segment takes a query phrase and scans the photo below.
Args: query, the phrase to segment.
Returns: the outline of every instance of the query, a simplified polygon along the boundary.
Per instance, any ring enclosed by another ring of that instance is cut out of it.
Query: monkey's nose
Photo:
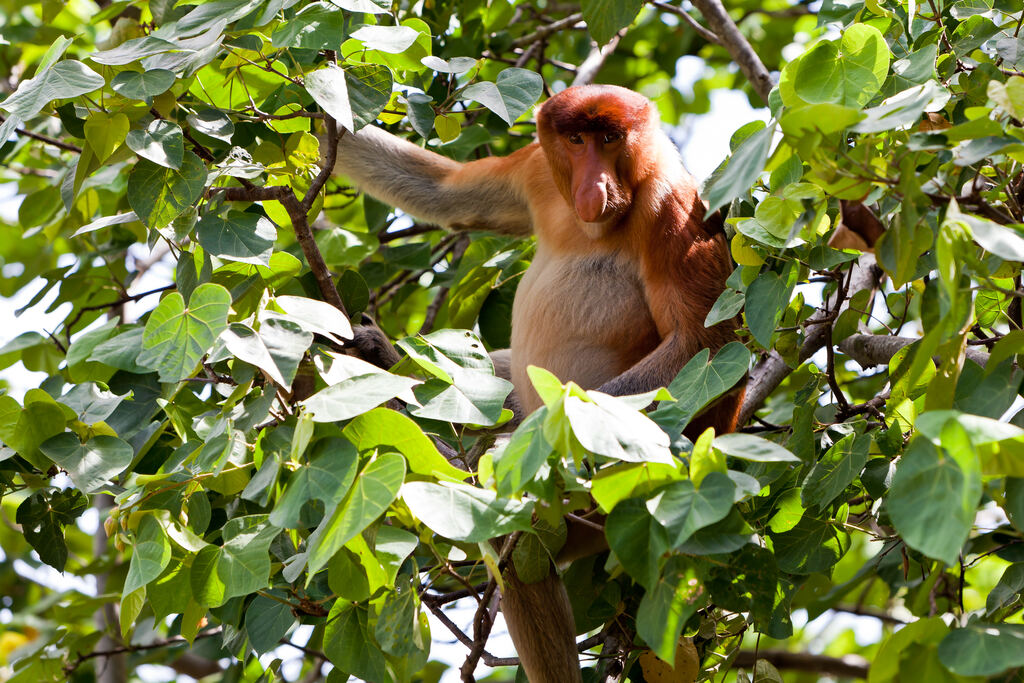
[[[603,181],[591,183],[585,183],[578,188],[575,195],[575,208],[580,219],[586,222],[598,222],[604,214],[607,206],[608,194],[607,184]]]

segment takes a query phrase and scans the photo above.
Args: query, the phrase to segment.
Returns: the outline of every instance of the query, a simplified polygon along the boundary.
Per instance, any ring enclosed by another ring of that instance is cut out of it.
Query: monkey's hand
[[[399,361],[401,357],[387,336],[369,316],[362,315],[362,324],[353,327],[353,339],[345,341],[345,348],[353,355],[361,359],[384,369],[389,369]]]

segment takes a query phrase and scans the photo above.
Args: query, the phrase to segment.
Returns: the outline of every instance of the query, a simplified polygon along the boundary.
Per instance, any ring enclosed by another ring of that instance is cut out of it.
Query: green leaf
[[[649,513],[644,500],[637,498],[630,498],[620,502],[610,513],[606,521],[605,532],[609,546],[625,570],[639,583],[649,589],[654,587],[660,575],[660,559],[670,548],[667,530]]]
[[[751,434],[732,433],[715,437],[713,442],[714,448],[727,455],[754,462],[801,462],[799,458],[794,455],[787,449],[771,441]]]
[[[329,63],[324,67],[305,75],[304,85],[308,93],[321,108],[335,119],[339,125],[352,133],[356,130],[344,71],[333,63]]]
[[[533,479],[541,467],[552,453],[552,449],[544,437],[544,423],[548,409],[544,407],[528,416],[516,429],[506,445],[494,457],[494,475],[496,482],[496,488],[499,495],[510,496],[520,493],[524,485]]]
[[[839,41],[821,41],[800,57],[793,84],[797,94],[809,103],[832,102],[852,106],[863,106],[879,92],[888,72],[890,53],[884,38],[878,29],[868,24],[854,24],[847,29]]]
[[[637,611],[636,621],[638,634],[657,655],[671,666],[675,665],[676,649],[683,626],[695,612],[707,602],[707,593],[684,558],[676,556],[670,559],[660,577],[644,594]]]
[[[760,345],[765,348],[771,348],[771,341],[777,326],[788,304],[791,290],[780,276],[771,270],[759,275],[747,289],[745,307],[747,323],[751,333]]]
[[[184,140],[181,128],[177,124],[160,119],[157,119],[150,123],[146,130],[132,130],[128,132],[125,141],[128,147],[141,157],[160,165],[172,169],[180,169],[184,159]],[[133,211],[131,215],[133,220],[138,220]]]
[[[803,575],[827,571],[839,561],[850,547],[850,537],[837,522],[827,519],[820,519],[806,513],[801,520],[792,530],[779,534],[771,534],[774,541],[776,557],[779,569],[785,572]]]
[[[190,581],[194,598],[200,605],[216,607],[235,597],[249,594],[268,586],[271,567],[269,549],[271,543],[280,530],[273,526],[263,523],[265,516],[233,517],[223,529],[224,546],[207,546],[198,553],[191,568]]]
[[[736,198],[746,193],[764,168],[774,133],[774,126],[768,126],[746,138],[732,154],[724,171],[712,177],[705,186],[703,194],[709,206],[708,211],[713,211],[727,204]]]
[[[313,49],[327,49],[340,50],[342,37],[344,36],[344,15],[333,4],[325,2],[314,2],[304,7],[289,20],[281,23],[272,35],[272,43],[275,48],[286,47]]]
[[[365,681],[388,681],[392,679],[386,667],[386,661],[383,654],[377,646],[368,627],[368,609],[366,605],[357,605],[341,600],[336,600],[328,616],[324,632],[324,651],[331,663],[346,675],[353,675]]]
[[[721,322],[733,319],[742,310],[745,299],[745,293],[732,289],[726,289],[721,293],[709,312],[704,321],[704,327],[712,327]]]
[[[23,409],[14,398],[4,394],[0,399],[0,440],[42,471],[49,469],[49,462],[44,459],[39,451],[39,446],[49,438],[64,432],[68,419],[64,412],[52,399],[28,402]]]
[[[128,176],[127,191],[127,202],[145,225],[151,228],[162,228],[168,225],[201,197],[206,183],[206,167],[200,158],[191,152],[186,152],[179,169],[169,168],[144,158],[137,163]]]
[[[390,100],[394,81],[391,71],[388,67],[378,64],[352,65],[346,69],[345,76],[348,86],[348,93],[353,115],[353,121],[356,130],[373,123]]]
[[[731,342],[722,348],[709,361],[710,351],[706,349],[701,350],[690,359],[669,385],[668,390],[678,401],[660,403],[657,409],[650,414],[651,419],[666,429],[673,428],[681,431],[700,410],[734,386],[746,375],[751,355],[742,343]]]
[[[395,454],[385,454],[368,463],[359,474],[355,483],[335,510],[324,519],[308,539],[308,576],[312,577],[342,546],[380,516],[396,498],[405,476],[406,469],[404,458]]]
[[[257,214],[233,210],[229,210],[223,215],[208,213],[202,216],[196,226],[196,235],[200,245],[212,255],[227,260],[260,265],[269,266],[270,258],[277,235],[276,227],[270,220]]]
[[[104,161],[124,142],[130,127],[128,117],[124,114],[120,113],[109,115],[103,112],[95,112],[88,117],[84,126],[86,139],[93,150],[98,161]]]
[[[1004,226],[987,219],[961,212],[956,201],[952,199],[945,215],[944,223],[953,223],[967,227],[978,244],[991,253],[1008,261],[1024,261],[1024,234],[1010,226]]]
[[[395,591],[387,594],[376,623],[374,633],[375,639],[383,651],[395,657],[404,657],[423,649],[419,636],[418,603],[415,590],[407,580],[397,586]]]
[[[345,427],[343,434],[361,453],[376,449],[386,450],[390,448],[404,455],[411,472],[437,478],[445,478],[460,481],[468,477],[467,473],[452,466],[441,454],[431,440],[417,424],[401,413],[385,408],[376,408],[355,418]]]
[[[15,520],[20,526],[26,540],[39,555],[42,561],[59,571],[63,572],[68,556],[68,548],[64,538],[63,526],[71,523],[85,511],[88,503],[87,498],[80,491],[69,489],[61,491],[40,490],[25,498],[19,505],[16,511]]]
[[[190,376],[201,359],[212,346],[217,337],[227,326],[227,319],[231,303],[231,296],[225,288],[217,284],[207,283],[197,287],[190,298],[187,309],[180,294],[174,292],[165,297],[151,314],[146,324],[143,336],[143,349],[138,358],[139,363],[154,370],[158,371],[162,382],[178,382]]]
[[[1016,667],[1024,666],[1024,626],[1017,624],[989,624],[976,622],[955,630],[944,638],[939,644],[938,653],[940,661],[947,669],[960,676],[992,676]]]
[[[126,98],[150,102],[152,98],[165,92],[175,83],[176,77],[174,72],[164,69],[149,69],[141,72],[131,71],[124,71],[116,75],[111,82],[112,89]]]
[[[352,338],[353,334],[351,325],[344,313],[328,303],[319,300],[296,296],[278,296],[273,300],[284,312],[284,317],[298,324],[304,329],[315,334],[320,334],[334,339],[340,343]]]
[[[451,483],[409,482],[402,487],[401,496],[412,512],[422,523],[441,536],[457,541],[480,542],[517,530],[529,530],[533,502],[501,498],[493,491],[463,484]]]
[[[719,472],[711,472],[701,481],[699,489],[690,481],[686,480],[671,483],[646,501],[646,506],[650,513],[668,532],[669,543],[673,548],[682,545],[695,531],[724,519],[732,508],[735,490],[735,486],[728,476]]]
[[[670,437],[652,420],[621,399],[590,390],[587,395],[590,400],[586,401],[572,394],[564,399],[564,411],[575,437],[584,448],[593,454],[616,460],[631,462],[659,462],[667,464],[675,463],[670,448]]]
[[[363,42],[366,49],[379,51],[391,54],[398,54],[404,52],[415,43],[420,34],[417,30],[409,26],[365,25],[350,34],[350,38]]]
[[[485,106],[511,125],[536,102],[543,90],[543,81],[540,75],[530,70],[514,67],[510,67],[499,73],[494,83],[484,81],[471,84],[460,92],[459,99],[476,101]]]
[[[64,60],[57,63],[32,78],[21,82],[15,92],[0,103],[1,108],[22,119],[26,120],[36,115],[50,102],[57,99],[72,98],[91,92],[105,85],[105,79],[80,61],[74,60]]]
[[[998,582],[986,598],[986,614],[990,616],[1000,609],[1013,605],[1024,590],[1024,562],[1017,562],[1006,567]]]
[[[77,488],[88,493],[94,492],[104,488],[105,484],[122,472],[130,465],[134,456],[134,451],[128,443],[116,437],[105,435],[96,435],[83,444],[75,434],[61,433],[47,440],[40,445],[40,449],[45,455],[67,471]]]
[[[975,510],[981,495],[980,473],[976,470],[964,472],[956,460],[935,446],[926,438],[919,436],[911,442],[898,465],[887,500],[887,507],[894,526],[908,545],[928,556],[941,560],[949,565],[954,565],[974,522]]]
[[[358,467],[358,455],[354,446],[346,440],[334,437],[317,443],[321,453],[293,473],[270,515],[270,523],[283,528],[298,528],[301,507],[309,500],[317,499],[323,502],[325,509],[330,509],[343,499],[355,478]]]
[[[253,649],[262,654],[271,651],[280,645],[280,641],[295,622],[295,617],[292,613],[292,608],[287,597],[283,595],[278,595],[274,592],[276,599],[262,595],[256,596],[246,609],[244,622],[246,634]]]
[[[917,123],[926,109],[933,111],[944,106],[951,94],[934,81],[929,80],[924,84],[907,89],[886,99],[878,106],[864,111],[866,118],[852,128],[856,133],[875,133],[911,125]]]
[[[591,35],[599,45],[604,45],[620,30],[629,26],[634,20],[645,3],[640,0],[583,0],[580,4],[585,22]]]
[[[122,591],[122,595],[126,596],[145,586],[159,577],[171,559],[171,548],[169,540],[156,516],[152,514],[147,514],[142,517],[135,533],[132,555]]]
[[[319,391],[301,404],[311,413],[315,422],[336,422],[348,419],[364,413],[395,397],[420,383],[418,379],[394,375],[383,371],[349,378]]]
[[[866,464],[871,441],[871,436],[848,434],[834,444],[814,466],[803,482],[801,501],[804,507],[816,507],[823,510],[854,481]]]

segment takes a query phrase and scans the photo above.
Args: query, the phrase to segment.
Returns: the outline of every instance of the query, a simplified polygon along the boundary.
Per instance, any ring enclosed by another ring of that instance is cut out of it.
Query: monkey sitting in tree
[[[542,405],[527,376],[528,365],[543,367],[561,379],[614,395],[637,394],[667,385],[690,358],[704,347],[715,351],[735,338],[732,320],[706,329],[703,323],[732,270],[728,244],[720,228],[706,225],[696,183],[682,166],[677,149],[661,130],[658,112],[648,98],[619,86],[573,86],[548,99],[537,111],[538,141],[509,155],[459,163],[372,127],[340,138],[336,168],[366,192],[421,219],[454,230],[487,230],[514,236],[536,235],[536,253],[514,296],[510,356],[500,352],[495,367],[507,370],[524,415]],[[501,605],[527,677],[535,683],[568,683],[582,681],[575,646],[575,627],[564,587],[553,569],[546,581],[525,585],[510,571]],[[687,434],[698,434],[710,425],[720,434],[734,430],[743,392],[728,395],[691,423]],[[384,348],[388,363],[398,360],[391,343],[370,337],[360,342]]]

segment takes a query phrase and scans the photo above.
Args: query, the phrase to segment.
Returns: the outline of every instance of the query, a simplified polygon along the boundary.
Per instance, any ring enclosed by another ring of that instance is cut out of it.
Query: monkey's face
[[[599,131],[578,131],[561,136],[562,149],[570,165],[569,199],[581,221],[585,223],[602,224],[611,222],[618,218],[628,209],[631,198],[628,190],[621,180],[619,171],[621,158],[625,149],[625,134],[616,130]]]

